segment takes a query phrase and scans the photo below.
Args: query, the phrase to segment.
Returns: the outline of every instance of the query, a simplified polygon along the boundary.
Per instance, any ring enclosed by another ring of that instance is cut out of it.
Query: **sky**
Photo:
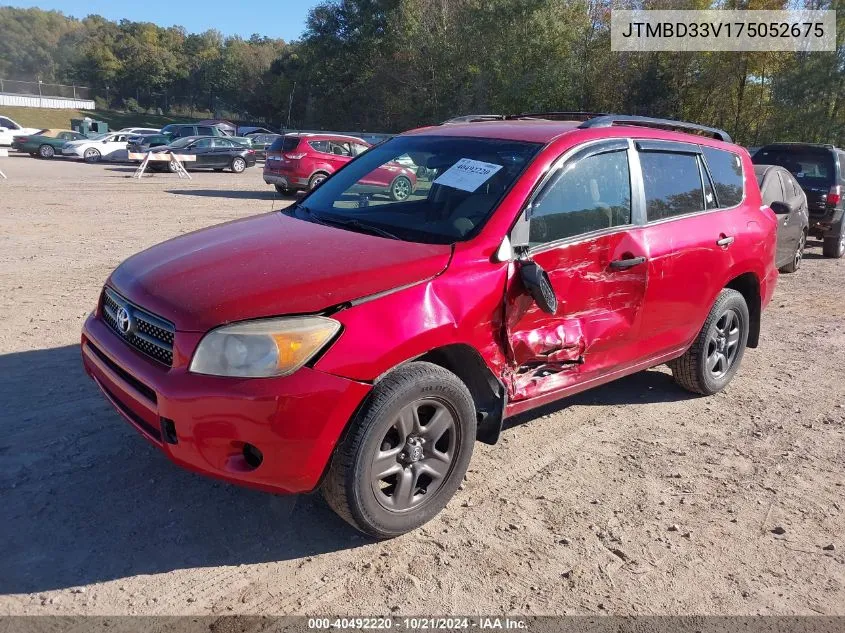
[[[297,39],[304,29],[308,10],[317,4],[319,0],[238,0],[234,1],[214,0],[142,0],[138,1],[116,0],[14,0],[7,2],[0,0],[0,5],[60,11],[72,17],[82,18],[90,14],[98,14],[115,21],[124,18],[134,21],[152,22],[162,26],[182,25],[189,32],[201,32],[214,27],[225,35],[239,35],[246,38],[255,33],[289,41]]]

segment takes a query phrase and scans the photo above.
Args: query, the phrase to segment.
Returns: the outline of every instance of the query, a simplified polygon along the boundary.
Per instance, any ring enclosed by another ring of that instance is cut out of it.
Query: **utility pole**
[[[296,85],[296,81],[294,81],[289,97],[289,107],[288,111],[286,131],[290,129],[291,121],[292,100]]]

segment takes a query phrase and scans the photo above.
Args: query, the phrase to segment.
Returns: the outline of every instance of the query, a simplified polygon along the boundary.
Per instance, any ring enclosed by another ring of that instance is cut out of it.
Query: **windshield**
[[[317,222],[340,225],[348,229],[387,235],[407,241],[434,243],[451,243],[469,238],[483,225],[497,204],[540,148],[541,144],[506,140],[450,137],[410,136],[394,138],[363,153],[313,191],[303,202],[288,211],[292,215]]]
[[[104,140],[111,137],[111,135],[107,133],[102,133],[94,135],[88,137],[89,140],[96,140],[94,141]]]
[[[834,161],[830,151],[815,151],[802,148],[777,148],[767,149],[763,148],[755,154],[753,161],[756,164],[768,164],[781,166],[789,170],[802,186],[827,188],[835,183],[834,172]]]

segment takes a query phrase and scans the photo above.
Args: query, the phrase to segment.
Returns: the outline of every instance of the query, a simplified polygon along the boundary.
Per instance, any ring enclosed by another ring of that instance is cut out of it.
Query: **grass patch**
[[[81,119],[87,116],[93,119],[106,122],[111,130],[116,130],[126,127],[143,127],[160,128],[171,123],[192,122],[200,119],[181,116],[155,115],[140,113],[130,113],[105,110],[87,111],[63,109],[35,108],[25,107],[2,107],[0,113],[12,119],[24,127],[70,129],[70,119]]]

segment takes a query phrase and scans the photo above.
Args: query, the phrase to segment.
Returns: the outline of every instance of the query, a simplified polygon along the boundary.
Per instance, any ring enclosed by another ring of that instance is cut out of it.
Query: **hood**
[[[225,323],[262,317],[319,312],[331,306],[428,279],[445,270],[451,256],[451,246],[422,244],[393,240],[312,223],[274,212],[208,228],[170,240],[130,257],[113,272],[107,283],[134,303],[173,322],[179,331],[205,331]]]

